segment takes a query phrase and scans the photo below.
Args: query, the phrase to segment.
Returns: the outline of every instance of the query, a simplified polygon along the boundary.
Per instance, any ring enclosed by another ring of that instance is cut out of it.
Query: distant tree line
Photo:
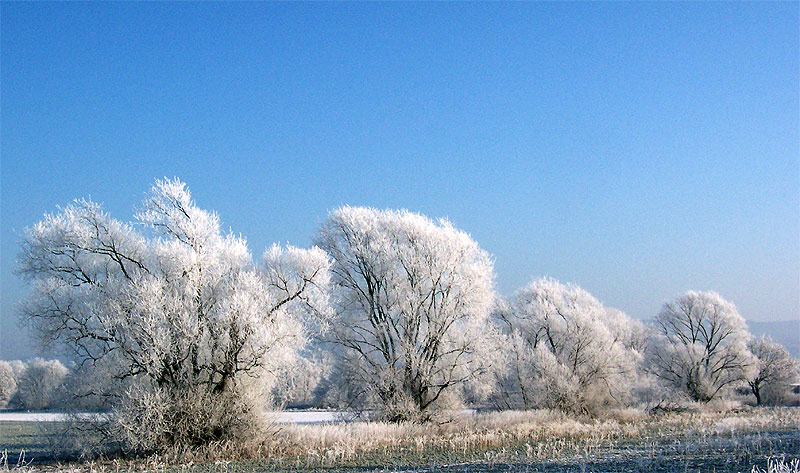
[[[648,327],[603,304],[583,289],[551,279],[536,279],[506,299],[495,293],[493,259],[468,235],[445,220],[435,220],[410,212],[345,206],[330,213],[309,249],[273,246],[256,263],[242,237],[223,233],[218,215],[198,208],[182,181],[157,180],[131,224],[116,221],[96,203],[80,199],[25,231],[17,270],[31,285],[31,294],[22,307],[23,317],[45,342],[63,349],[79,368],[81,382],[57,387],[114,413],[101,428],[134,450],[152,451],[176,444],[197,445],[255,435],[262,426],[264,410],[287,405],[336,407],[383,420],[426,422],[468,405],[510,410],[544,408],[592,416],[606,409],[667,401],[709,402],[747,385],[758,404],[787,402],[788,385],[798,378],[798,364],[780,345],[769,339],[753,339],[734,305],[713,292],[689,292],[666,304]],[[9,364],[0,364],[0,393],[20,392],[20,379]]]
[[[59,360],[45,360],[37,358],[26,362],[18,360],[10,361],[0,361],[0,408],[7,408],[25,410],[44,410],[62,407],[69,400],[65,393],[72,391],[67,387],[69,371]]]

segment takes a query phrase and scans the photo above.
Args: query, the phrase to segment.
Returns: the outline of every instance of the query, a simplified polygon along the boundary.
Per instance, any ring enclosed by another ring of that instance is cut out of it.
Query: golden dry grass
[[[342,424],[275,425],[268,438],[255,439],[245,444],[220,443],[193,450],[175,449],[165,454],[145,458],[105,460],[64,465],[43,465],[35,469],[69,472],[98,471],[140,471],[195,470],[236,471],[297,469],[311,471],[319,469],[368,466],[387,467],[402,465],[439,465],[460,463],[541,462],[559,461],[577,455],[588,456],[609,446],[625,445],[630,442],[653,444],[678,440],[703,442],[717,437],[732,437],[761,432],[800,431],[800,408],[744,409],[730,411],[709,409],[652,416],[635,409],[614,411],[601,418],[576,418],[554,411],[496,412],[457,417],[445,424],[396,424],[380,422],[357,422]]]

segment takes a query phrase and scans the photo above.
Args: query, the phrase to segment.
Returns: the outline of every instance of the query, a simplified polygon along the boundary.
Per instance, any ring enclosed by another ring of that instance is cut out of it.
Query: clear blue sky
[[[717,290],[752,321],[800,318],[800,95],[798,3],[527,3],[337,4],[233,3],[2,3],[2,177],[0,358],[27,356],[31,348],[15,325],[17,304],[25,289],[13,273],[19,232],[72,198],[89,196],[126,221],[155,177],[177,176],[188,183],[199,205],[219,212],[225,225],[246,236],[256,256],[273,242],[307,245],[328,211],[342,204],[411,209],[434,217],[448,217],[495,256],[498,290],[507,295],[534,276],[546,275],[581,285],[603,301],[639,318],[652,318],[665,300],[689,289]]]

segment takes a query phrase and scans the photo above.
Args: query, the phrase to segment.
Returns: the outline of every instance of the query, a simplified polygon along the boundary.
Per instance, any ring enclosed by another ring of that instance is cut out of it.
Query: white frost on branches
[[[340,358],[343,370],[339,377],[361,391],[363,402],[377,405],[386,419],[424,419],[446,400],[452,401],[462,385],[484,374],[486,370],[484,351],[488,349],[487,320],[493,299],[493,268],[491,258],[467,234],[456,229],[446,219],[435,222],[423,216],[406,211],[378,210],[367,208],[344,207],[332,213],[319,232],[317,244],[328,252],[333,261],[331,270],[336,303],[336,316],[332,325],[332,338],[340,347]]]
[[[566,285],[552,279],[544,278],[534,281],[520,290],[499,310],[497,318],[507,337],[505,344],[507,371],[500,374],[500,383],[496,398],[499,405],[506,408],[524,408],[547,407],[573,412],[595,412],[604,407],[623,404],[627,399],[641,355],[637,350],[641,329],[622,312],[606,308],[586,291],[574,285]]]
[[[230,427],[244,416],[260,414],[261,405],[251,404],[261,397],[248,394],[269,390],[270,374],[290,361],[307,340],[304,327],[324,325],[330,313],[327,298],[329,260],[322,250],[273,247],[265,253],[261,266],[254,264],[244,238],[222,232],[217,214],[197,208],[183,182],[167,179],[156,182],[131,225],[112,219],[98,204],[80,199],[25,231],[18,270],[34,287],[22,313],[47,342],[61,342],[83,363],[101,364],[111,375],[110,388],[126,386],[119,403],[137,414],[152,407],[153,399],[162,400],[162,414],[177,426],[188,413],[172,399],[195,399],[196,408],[213,410],[226,405],[235,422],[211,414],[194,418],[201,425],[182,431],[169,428],[161,437],[141,445],[137,429],[127,429],[129,441],[142,448],[152,448],[162,440],[196,443],[232,435]]]
[[[755,366],[755,361],[747,346],[750,336],[744,320],[739,314],[735,306],[716,293],[688,291],[685,295],[665,304],[655,320],[655,332],[648,350],[648,364],[650,371],[672,388],[696,401],[707,402],[718,396],[723,389],[746,378]]]
[[[769,337],[760,337],[751,339],[748,347],[755,358],[756,366],[747,379],[747,383],[756,399],[757,405],[765,404],[780,404],[785,402],[790,394],[790,390],[792,383],[800,382],[800,363],[791,356],[785,347]]]

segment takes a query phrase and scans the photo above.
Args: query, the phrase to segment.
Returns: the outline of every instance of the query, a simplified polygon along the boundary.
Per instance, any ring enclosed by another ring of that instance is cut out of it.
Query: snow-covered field
[[[67,421],[67,414],[51,412],[0,412],[0,421],[7,421],[30,422],[37,421],[44,422]]]
[[[336,411],[283,411],[283,412],[268,413],[269,418],[278,423],[309,424],[344,422],[347,417],[347,413]],[[69,415],[65,413],[51,412],[0,412],[0,422],[5,421],[17,421],[22,422],[26,421],[55,422],[68,420]],[[99,414],[78,414],[81,416],[90,416]]]

